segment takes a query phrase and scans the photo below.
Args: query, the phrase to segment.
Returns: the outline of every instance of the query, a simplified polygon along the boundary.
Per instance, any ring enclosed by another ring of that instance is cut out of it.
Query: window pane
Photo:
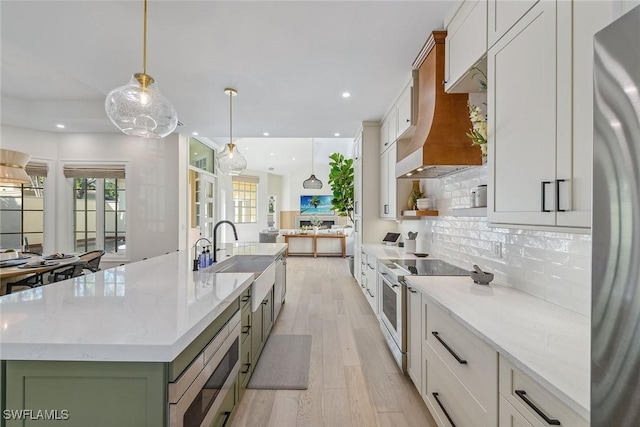
[[[17,249],[21,249],[21,234],[17,233],[18,234],[0,234],[0,247],[6,249],[10,248]]]
[[[86,230],[85,217],[85,213],[83,212],[77,212],[75,216],[75,231],[77,232],[84,231]]]
[[[107,211],[106,213],[105,211],[105,237],[108,232],[115,232],[116,230],[116,213]]]
[[[22,215],[21,211],[2,211],[0,218],[0,233],[20,233],[22,229]]]
[[[24,211],[23,216],[23,233],[36,232],[43,232],[44,216],[43,211]]]
[[[25,191],[24,204],[24,209],[29,210],[44,210],[44,199],[41,190],[37,190],[41,193],[38,195],[32,194],[28,196],[27,191]]]
[[[0,206],[2,210],[18,210],[22,209],[22,202],[20,193],[16,194],[12,192],[12,194],[3,194],[0,198]]]
[[[44,236],[43,233],[25,233],[24,236],[28,239],[29,249],[30,251],[37,252],[41,252],[42,250],[43,244],[43,240]]]

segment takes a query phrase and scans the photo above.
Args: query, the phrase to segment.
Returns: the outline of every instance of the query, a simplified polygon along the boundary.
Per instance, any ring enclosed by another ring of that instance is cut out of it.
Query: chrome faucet
[[[225,223],[230,225],[232,227],[235,239],[237,242],[238,238],[237,231],[234,223],[230,221],[226,220],[222,220],[222,221],[217,222],[214,227],[213,234],[213,260],[214,264],[216,262],[217,246],[217,230],[219,226]]]
[[[211,241],[209,239],[205,238],[199,238],[195,243],[193,247],[194,249],[193,272],[194,271],[198,271],[199,269],[198,248],[199,243],[204,240],[205,241],[210,245],[211,245]],[[214,262],[215,260],[215,254],[214,256]]]

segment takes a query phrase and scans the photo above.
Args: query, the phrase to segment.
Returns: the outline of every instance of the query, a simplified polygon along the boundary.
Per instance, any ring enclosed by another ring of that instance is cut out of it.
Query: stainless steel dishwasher
[[[276,319],[278,315],[282,305],[285,301],[286,289],[286,256],[284,253],[276,258],[275,263],[275,275],[274,298],[274,319]]]

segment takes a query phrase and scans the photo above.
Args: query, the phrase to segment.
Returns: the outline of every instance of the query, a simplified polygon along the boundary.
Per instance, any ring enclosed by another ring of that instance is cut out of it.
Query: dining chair
[[[99,267],[101,259],[105,252],[104,250],[95,250],[93,251],[87,252],[79,256],[80,260],[84,265],[84,269],[88,270],[93,273],[94,273],[100,270],[100,267]]]
[[[51,271],[51,273],[48,278],[49,283],[65,280],[82,275],[83,270],[85,267],[85,262],[78,262],[76,263],[68,264],[57,268]]]
[[[51,272],[57,268],[55,267],[51,267],[53,268],[33,274],[18,281],[9,283],[6,284],[6,294],[11,294],[14,288],[18,287],[22,287],[35,288],[44,285],[44,277]]]

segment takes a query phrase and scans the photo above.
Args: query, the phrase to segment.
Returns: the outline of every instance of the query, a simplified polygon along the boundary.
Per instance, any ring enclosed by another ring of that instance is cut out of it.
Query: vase
[[[420,181],[418,180],[412,180],[412,189],[409,197],[407,207],[408,205],[408,210],[415,210],[416,208],[416,196],[414,195],[418,195],[421,194],[420,187]]]
[[[313,226],[313,232],[314,234],[318,234],[319,227],[317,226]]]

